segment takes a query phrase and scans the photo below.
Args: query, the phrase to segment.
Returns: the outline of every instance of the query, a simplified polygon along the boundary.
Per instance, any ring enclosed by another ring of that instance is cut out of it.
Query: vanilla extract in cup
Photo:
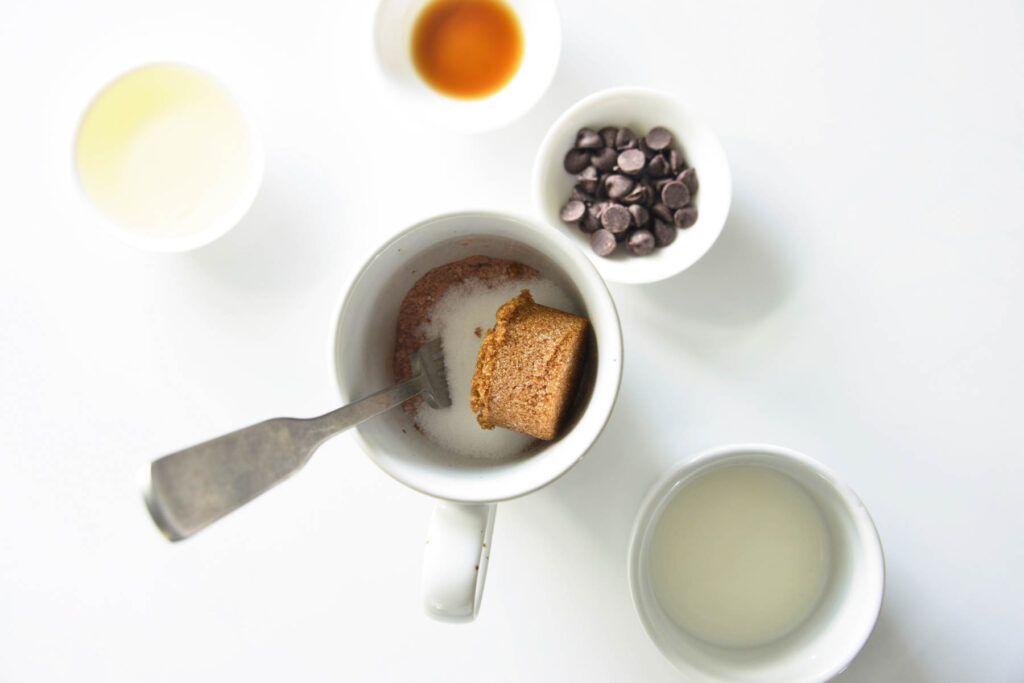
[[[486,98],[500,91],[514,78],[522,63],[524,52],[524,35],[519,19],[510,6],[501,0],[433,0],[422,9],[412,30],[411,49],[412,61],[419,76],[433,89],[452,98],[470,100]]]

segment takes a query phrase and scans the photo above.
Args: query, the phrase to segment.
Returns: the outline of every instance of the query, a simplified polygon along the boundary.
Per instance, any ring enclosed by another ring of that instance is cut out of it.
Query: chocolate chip
[[[566,171],[571,174],[577,174],[584,170],[590,163],[590,154],[587,150],[571,149],[566,154],[563,165]]]
[[[658,218],[669,223],[673,222],[673,211],[664,204],[662,203],[655,203],[651,209],[651,212]]]
[[[665,128],[659,126],[651,129],[645,138],[648,147],[653,150],[660,151],[669,147],[672,142],[672,133]]]
[[[670,165],[663,155],[659,154],[653,157],[648,163],[647,167],[649,175],[653,177],[662,177],[668,175],[670,172]]]
[[[560,217],[562,221],[570,224],[574,224],[582,218],[587,209],[584,203],[578,200],[571,200],[562,207],[560,213]]]
[[[672,181],[665,185],[661,190],[661,198],[665,205],[672,209],[681,208],[689,202],[690,196],[689,190],[682,182],[676,181]]]
[[[605,177],[603,183],[604,188],[608,197],[614,199],[619,199],[628,194],[634,185],[634,181],[626,176],[618,174],[612,174]]]
[[[668,246],[676,239],[677,231],[675,226],[660,220],[655,220],[653,232],[656,245],[660,247]]]
[[[602,226],[614,234],[624,233],[630,227],[631,217],[630,213],[624,206],[617,204],[610,204],[602,214],[600,219]]]
[[[640,184],[643,195],[640,201],[645,207],[650,207],[654,202],[656,194],[650,184],[646,182]]]
[[[610,147],[605,147],[591,156],[591,163],[601,171],[612,171],[615,167],[618,157],[618,155],[614,149]]]
[[[637,175],[642,172],[646,163],[646,159],[644,155],[640,150],[634,149],[629,149],[623,151],[618,154],[617,159],[618,166],[621,171],[630,175]]]
[[[586,128],[581,128],[577,135],[575,147],[581,149],[600,149],[604,144],[602,137],[592,129]]]
[[[599,221],[588,209],[579,225],[581,230],[586,233],[592,233],[602,228]]]
[[[633,187],[628,194],[621,198],[622,203],[631,204],[643,203],[643,202],[647,195],[648,190],[642,185],[638,184]]]
[[[691,206],[687,206],[676,210],[673,215],[674,217],[674,224],[681,229],[685,229],[694,225],[697,221],[698,213],[696,207]]]
[[[610,231],[603,229],[599,229],[591,235],[590,243],[594,252],[600,256],[609,256],[615,251],[617,244],[615,237]]]
[[[582,191],[588,194],[595,195],[598,189],[598,181],[599,175],[597,169],[592,166],[588,166],[576,177],[577,181],[577,186]]]
[[[601,129],[599,132],[606,147],[614,147],[616,138],[619,131],[618,127],[608,126]]]
[[[629,236],[627,243],[627,247],[632,254],[639,256],[647,255],[652,252],[655,247],[655,240],[654,236],[649,230],[643,229],[639,229]]]
[[[691,196],[696,194],[699,188],[699,183],[697,178],[696,171],[692,168],[687,168],[678,175],[677,179],[685,185],[689,191]]]
[[[681,154],[674,148],[669,150],[668,157],[671,171],[673,174],[677,174],[685,168],[685,163]]]
[[[642,150],[648,159],[652,158],[657,152],[648,146],[644,137],[638,138],[638,148]]]
[[[644,227],[648,222],[650,218],[648,210],[644,207],[638,204],[635,204],[628,207],[628,210],[631,216],[633,226],[639,228]]]
[[[593,203],[587,210],[594,218],[599,220],[605,210],[611,203],[605,200],[601,200]]]
[[[570,194],[570,200],[578,200],[583,202],[586,204],[592,203],[594,199],[593,195],[583,192],[578,186],[574,186]]]
[[[631,149],[637,147],[637,138],[633,131],[628,128],[620,128],[615,139],[615,147],[619,150]]]

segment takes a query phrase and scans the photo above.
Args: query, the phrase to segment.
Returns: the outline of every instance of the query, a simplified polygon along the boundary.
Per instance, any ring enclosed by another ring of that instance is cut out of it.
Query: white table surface
[[[467,138],[422,127],[382,104],[368,49],[369,2],[12,1],[0,16],[0,681],[94,681],[672,681],[680,678],[648,640],[633,612],[625,579],[627,529],[646,489],[666,466],[712,445],[749,439],[788,445],[824,461],[849,481],[875,516],[887,557],[887,597],[877,629],[842,681],[1024,681],[1024,462],[1020,447],[1024,281],[1024,39],[1024,6],[1019,2],[655,2],[561,2],[566,37],[562,61],[550,92],[525,118],[498,132]],[[734,210],[719,243],[690,271],[653,287],[612,286],[626,335],[625,377],[610,427],[582,464],[544,491],[500,506],[486,595],[479,619],[470,626],[433,623],[420,612],[419,565],[430,502],[378,471],[346,435],[324,446],[301,475],[186,543],[170,545],[157,533],[140,503],[137,472],[149,458],[272,415],[312,415],[335,405],[328,341],[341,286],[369,251],[393,232],[423,216],[470,206],[530,212],[529,175],[536,146],[555,117],[575,100],[604,86],[644,84],[675,92],[704,114],[723,139],[735,176]],[[208,248],[178,257],[139,253],[99,233],[68,184],[68,138],[73,120],[92,86],[116,69],[157,55],[197,62],[219,75],[249,102],[269,153],[265,183],[251,214],[236,230]],[[425,168],[397,171],[397,161]]]

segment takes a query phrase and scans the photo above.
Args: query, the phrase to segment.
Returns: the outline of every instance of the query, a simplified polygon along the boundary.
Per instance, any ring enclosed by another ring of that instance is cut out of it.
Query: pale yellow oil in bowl
[[[254,193],[254,174],[258,163],[255,139],[241,109],[219,84],[198,69],[176,64],[155,64],[135,69],[113,82],[96,97],[84,115],[75,143],[75,164],[80,183],[89,199],[114,223],[131,232],[151,238],[179,238],[202,233],[231,218],[247,194]]]

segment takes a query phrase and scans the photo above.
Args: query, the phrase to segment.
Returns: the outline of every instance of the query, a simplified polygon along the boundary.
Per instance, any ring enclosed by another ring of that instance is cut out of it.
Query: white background
[[[787,445],[820,459],[847,479],[872,511],[887,551],[888,589],[878,628],[842,681],[1024,681],[1024,461],[1020,447],[1024,281],[1024,6],[1019,2],[595,2],[564,0],[564,54],[551,90],[525,118],[498,132],[467,138],[425,128],[383,105],[368,47],[371,2],[5,1],[0,17],[0,681],[409,681],[671,681],[679,678],[646,637],[632,610],[625,578],[627,532],[644,491],[668,465],[715,444],[753,439]],[[581,465],[543,492],[500,506],[485,601],[476,624],[436,624],[420,613],[419,566],[430,501],[388,479],[344,435],[323,448],[300,475],[187,543],[168,544],[142,508],[135,476],[148,459],[269,416],[317,414],[336,404],[328,349],[333,310],[344,282],[372,249],[401,227],[437,212],[474,206],[531,213],[529,179],[535,149],[554,117],[585,94],[613,85],[647,85],[672,91],[702,113],[723,138],[735,178],[734,210],[717,246],[689,272],[652,287],[613,286],[626,337],[625,379],[609,429]],[[252,212],[236,230],[206,249],[180,256],[149,255],[123,246],[101,233],[71,190],[68,143],[75,117],[91,91],[114,72],[152,56],[192,60],[225,79],[249,104],[267,145],[267,177]]]

